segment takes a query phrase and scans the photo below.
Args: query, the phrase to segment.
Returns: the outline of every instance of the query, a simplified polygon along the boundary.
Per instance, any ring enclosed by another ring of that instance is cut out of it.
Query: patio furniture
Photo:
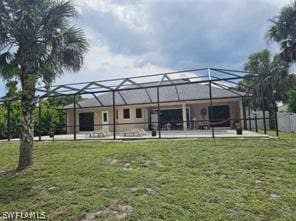
[[[199,123],[199,129],[206,130],[208,130],[210,128],[210,124],[209,121],[203,121]]]
[[[142,128],[135,128],[131,129],[123,133],[125,134],[122,134],[126,137],[141,137],[147,135],[147,132]]]
[[[111,133],[107,130],[98,130],[94,131],[95,132],[89,134],[89,136],[88,134],[89,138],[102,138],[111,136]]]

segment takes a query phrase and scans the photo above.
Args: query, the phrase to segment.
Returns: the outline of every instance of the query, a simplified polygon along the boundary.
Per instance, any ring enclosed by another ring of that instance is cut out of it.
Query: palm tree
[[[280,56],[286,61],[290,63],[296,61],[296,1],[293,1],[292,4],[282,8],[279,15],[270,20],[273,23],[267,33],[267,37],[273,41],[274,41],[280,44],[281,50]]]
[[[74,26],[72,20],[77,14],[72,2],[61,0],[1,0],[0,5],[0,73],[4,79],[8,80],[14,78],[20,83],[21,89],[21,104],[22,116],[21,120],[20,149],[18,169],[21,170],[32,164],[32,158],[34,127],[33,114],[38,98],[35,93],[36,91],[36,84],[40,81],[50,84],[54,79],[65,71],[79,71],[83,63],[83,54],[87,51],[88,45],[84,34],[81,29]]]
[[[289,78],[289,67],[288,63],[284,61],[277,55],[272,57],[270,52],[267,50],[262,50],[249,56],[244,68],[245,70],[249,72],[251,76],[257,76],[256,78],[252,78],[241,81],[238,89],[242,89],[246,91],[250,89],[250,94],[251,92],[253,98],[252,103],[253,108],[260,109],[264,111],[268,111],[270,116],[270,127],[273,128],[274,126],[273,118],[275,101],[280,101],[287,102],[290,87]]]

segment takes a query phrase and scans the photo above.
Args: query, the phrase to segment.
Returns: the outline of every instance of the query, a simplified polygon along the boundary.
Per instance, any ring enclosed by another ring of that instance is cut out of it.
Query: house
[[[172,82],[170,81],[164,81],[161,87],[159,87],[159,103],[160,113],[159,115],[160,121],[159,125],[161,130],[179,130],[202,129],[212,126],[226,128],[233,128],[235,122],[240,121],[243,125],[243,106],[242,101],[243,93],[227,89],[212,85],[211,89],[212,93],[212,106],[210,101],[209,90],[210,92],[209,84],[204,84],[191,82],[187,79],[183,79]],[[158,82],[141,83],[141,85],[144,89],[137,87],[130,86],[127,90],[114,91],[115,105],[113,108],[113,93],[109,92],[98,94],[93,97],[77,102],[76,109],[76,133],[85,132],[104,129],[112,132],[114,128],[113,119],[115,119],[116,127],[116,132],[123,132],[133,128],[142,128],[147,131],[158,128],[158,103],[157,88]],[[74,133],[74,105],[72,104],[64,107],[67,113],[67,133]]]

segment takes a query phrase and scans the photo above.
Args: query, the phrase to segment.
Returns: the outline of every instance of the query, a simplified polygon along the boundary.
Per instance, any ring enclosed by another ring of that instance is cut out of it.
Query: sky
[[[89,50],[85,57],[85,64],[79,73],[66,73],[56,80],[55,84],[90,81],[159,73],[177,70],[210,67],[217,67],[243,70],[244,63],[250,54],[266,48],[275,52],[277,47],[272,42],[268,42],[265,36],[267,31],[271,24],[268,20],[277,15],[282,7],[289,4],[292,0],[166,0],[73,0],[80,15],[74,22],[84,30],[90,45]],[[0,78],[0,96],[5,96],[4,82]]]

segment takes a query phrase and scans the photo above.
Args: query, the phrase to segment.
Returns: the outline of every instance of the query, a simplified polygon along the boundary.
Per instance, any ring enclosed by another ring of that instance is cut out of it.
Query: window
[[[130,110],[128,109],[123,109],[123,118],[125,119],[129,119],[130,117]]]
[[[116,109],[116,119],[118,119],[118,109]]]
[[[107,114],[108,113],[103,113],[103,121],[106,122],[108,121]]]
[[[142,109],[141,108],[137,108],[136,111],[136,118],[142,118]]]

